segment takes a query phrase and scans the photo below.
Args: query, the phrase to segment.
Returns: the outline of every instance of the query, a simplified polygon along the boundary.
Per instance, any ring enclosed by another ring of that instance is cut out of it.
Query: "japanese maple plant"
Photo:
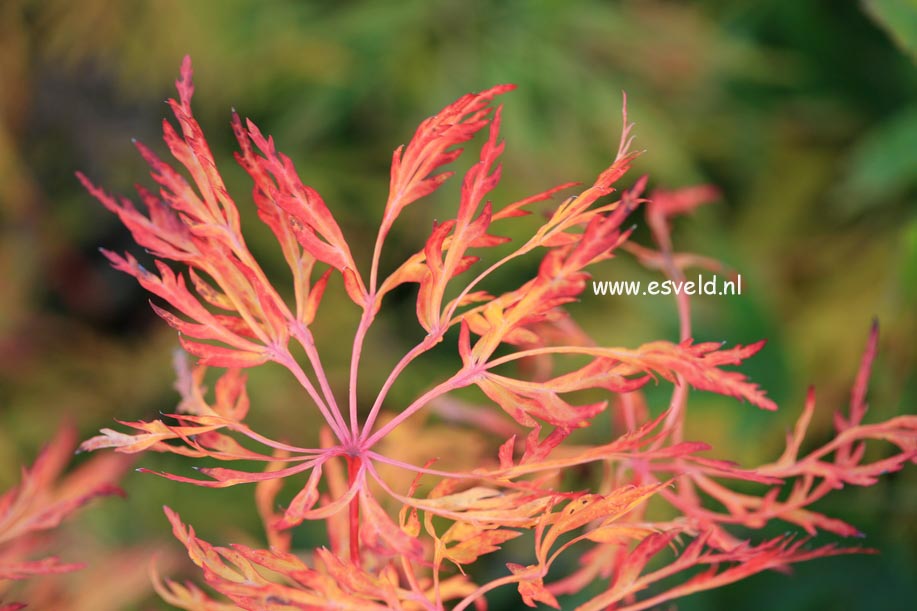
[[[815,449],[803,443],[816,405],[812,391],[778,459],[751,469],[711,457],[709,444],[683,438],[690,389],[719,393],[768,411],[777,406],[747,377],[732,369],[764,346],[693,342],[688,296],[676,298],[681,338],[628,348],[597,346],[564,309],[586,289],[589,267],[623,252],[678,282],[687,266],[710,265],[709,260],[673,250],[669,221],[716,196],[708,186],[644,195],[645,178],[619,187],[635,157],[625,104],[623,133],[614,160],[585,188],[571,182],[502,206],[486,199],[501,178],[501,109],[493,101],[514,88],[506,84],[462,97],[422,122],[409,143],[393,152],[390,185],[367,270],[318,192],[303,183],[290,160],[255,125],[233,112],[231,124],[240,148],[235,157],[254,182],[252,198],[259,217],[277,239],[292,278],[293,295],[283,296],[245,244],[239,214],[191,108],[193,70],[186,58],[171,106],[179,127],[163,122],[165,144],[184,169],[181,173],[138,142],[159,191],[137,188],[145,211],[79,177],[91,194],[116,215],[156,263],[148,270],[132,255],[103,251],[114,267],[133,276],[153,296],[154,311],[179,332],[180,346],[198,362],[177,358],[181,401],[173,414],[108,430],[82,444],[82,450],[152,451],[241,463],[237,468],[199,468],[199,478],[159,473],[184,485],[219,487],[255,484],[255,501],[266,531],[265,549],[205,542],[170,508],[165,514],[208,587],[157,577],[155,587],[167,602],[183,609],[481,609],[493,589],[514,587],[525,604],[557,607],[572,599],[580,610],[652,608],[686,595],[814,558],[866,550],[812,542],[818,531],[857,536],[855,527],[814,510],[811,504],[844,485],[868,486],[917,457],[917,417],[906,414],[878,424],[865,424],[867,383],[878,340],[874,326],[853,387],[848,411],[835,417],[835,436]],[[268,437],[247,426],[246,369],[271,362],[286,368],[303,389],[302,411],[315,411],[324,422],[318,445]],[[416,319],[426,334],[397,361],[369,403],[358,402],[365,341],[388,295],[399,286],[417,284]],[[434,223],[422,248],[391,270],[380,264],[387,237],[405,209],[433,194],[453,173],[446,170],[478,132],[485,132],[476,162],[465,172],[454,217]],[[360,315],[354,330],[347,388],[333,388],[312,331],[322,321],[321,298],[336,274]],[[417,440],[425,436],[424,413],[445,410],[452,426],[471,431],[490,449],[489,458],[464,470],[450,470],[390,439],[408,426]],[[443,344],[456,351],[462,365],[406,404],[390,400],[390,389],[417,359]],[[485,292],[496,270],[524,256],[540,261],[535,276],[503,292]],[[550,209],[531,236],[510,245],[499,226],[530,213],[535,204]],[[325,521],[328,545],[309,550],[293,549],[290,531],[307,520]],[[589,445],[570,433],[591,426],[604,411],[605,441]],[[640,389],[649,382],[671,385],[671,397],[664,405],[650,404]],[[628,240],[641,211],[655,244],[645,247]],[[788,523],[806,534],[753,537],[774,521]],[[471,405],[453,391],[476,386],[487,405]],[[210,398],[204,385],[207,368],[223,369]],[[869,440],[884,441],[892,451],[865,454]],[[288,503],[277,502],[284,485],[295,486]],[[607,399],[579,405],[582,393]],[[473,567],[488,555],[486,571]]]

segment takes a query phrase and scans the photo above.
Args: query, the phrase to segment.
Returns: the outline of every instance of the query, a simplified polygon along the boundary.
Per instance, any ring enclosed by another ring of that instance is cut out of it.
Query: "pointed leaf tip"
[[[194,91],[193,81],[192,78],[193,74],[192,61],[190,55],[185,55],[182,62],[180,72],[180,76],[176,83],[176,88],[179,94],[181,104],[186,108],[190,107],[190,101]]]
[[[484,95],[493,96],[499,95],[515,90],[517,87],[517,85],[510,83],[505,83],[496,85],[484,91],[482,91],[480,95]]]

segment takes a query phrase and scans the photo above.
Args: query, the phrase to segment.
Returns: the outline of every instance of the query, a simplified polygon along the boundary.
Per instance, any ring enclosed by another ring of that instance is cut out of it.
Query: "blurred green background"
[[[364,261],[386,196],[391,149],[408,140],[418,122],[461,94],[506,81],[520,87],[504,99],[505,177],[493,199],[504,203],[568,180],[589,181],[612,159],[619,135],[621,91],[626,89],[640,149],[647,149],[631,178],[648,172],[652,186],[671,188],[709,181],[722,189],[723,200],[677,222],[675,247],[718,258],[743,275],[743,296],[694,300],[695,337],[744,343],[767,337],[769,346],[744,367],[782,407],[773,415],[724,399],[693,392],[691,435],[714,444],[717,455],[752,465],[775,457],[811,383],[819,390],[816,438],[826,438],[833,409],[844,407],[871,319],[878,315],[883,335],[871,390],[872,419],[914,411],[917,325],[917,9],[913,0],[724,2],[472,1],[338,2],[7,0],[0,9],[0,490],[12,485],[60,420],[74,420],[85,437],[118,419],[148,419],[175,406],[170,360],[176,337],[149,309],[146,296],[131,279],[110,270],[96,248],[128,249],[132,241],[115,219],[80,189],[72,173],[78,168],[109,189],[128,194],[134,182],[151,183],[129,140],[135,136],[164,155],[158,129],[183,54],[194,57],[196,92],[194,108],[247,222],[246,237],[270,273],[282,278],[283,263],[250,205],[248,180],[231,159],[230,106],[256,121],[296,163],[302,178],[321,192]],[[680,602],[682,609],[913,609],[917,604],[917,475],[912,467],[867,490],[842,490],[817,508],[854,522],[883,555],[836,558],[800,566],[791,576],[767,575]],[[214,542],[261,540],[250,489],[202,490],[130,472],[124,483],[129,499],[105,501],[76,521],[70,541],[93,541],[64,557],[156,542],[176,550],[160,508],[167,502]],[[623,345],[677,337],[674,303],[664,298],[583,297],[573,310],[602,344]],[[284,372],[267,367],[251,376],[254,427],[298,440],[314,438],[317,424]],[[385,367],[420,336],[409,291],[390,299],[392,310],[371,337],[364,379],[367,398],[385,377]],[[329,294],[317,330],[334,383],[343,386],[355,312]],[[433,218],[447,215],[459,191],[455,183],[396,226],[384,261],[389,265],[420,247]],[[622,256],[595,269],[595,279],[660,279]],[[444,371],[435,358],[413,370],[417,375],[397,387],[393,400],[403,400]],[[144,467],[188,473],[189,462],[149,455],[138,459]],[[159,609],[148,592],[140,591],[110,609]],[[534,272],[536,262],[528,260],[500,277],[514,287]],[[80,578],[69,577],[60,588],[80,588]],[[307,546],[310,532],[300,532],[295,541]]]

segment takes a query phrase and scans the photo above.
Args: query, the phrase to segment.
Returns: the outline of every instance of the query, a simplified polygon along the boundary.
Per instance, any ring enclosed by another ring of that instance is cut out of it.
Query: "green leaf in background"
[[[917,304],[917,217],[910,221],[904,234],[903,245],[903,252],[900,284],[903,288],[905,298],[907,302]]]
[[[844,195],[841,200],[849,210],[858,210],[904,195],[917,184],[917,157],[914,152],[917,141],[917,105],[899,112],[865,134],[853,148],[848,159],[848,172],[841,186]]]
[[[903,51],[910,55],[913,60],[917,63],[917,0],[865,0],[863,5],[867,13],[883,28]]]

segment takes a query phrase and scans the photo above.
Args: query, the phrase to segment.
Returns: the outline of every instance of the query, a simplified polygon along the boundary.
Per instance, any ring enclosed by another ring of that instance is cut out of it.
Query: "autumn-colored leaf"
[[[113,267],[134,277],[154,297],[153,310],[176,331],[184,351],[176,359],[178,399],[174,412],[153,421],[123,422],[82,443],[81,450],[154,451],[207,460],[193,476],[157,473],[176,482],[216,488],[251,485],[269,547],[211,545],[166,508],[174,532],[210,590],[153,575],[155,588],[170,605],[197,611],[321,609],[483,609],[492,589],[515,586],[524,604],[561,607],[559,596],[589,590],[597,593],[578,608],[637,611],[796,562],[861,550],[828,546],[810,548],[792,535],[758,542],[741,539],[779,521],[810,534],[860,535],[854,526],[814,509],[815,502],[844,485],[872,486],[882,476],[917,460],[917,416],[903,415],[873,424],[865,422],[867,385],[878,343],[874,327],[852,389],[849,412],[835,416],[835,434],[813,449],[806,438],[816,407],[812,390],[779,458],[758,467],[735,464],[705,440],[685,437],[692,388],[731,397],[769,411],[778,406],[737,368],[763,348],[764,341],[730,347],[694,338],[688,295],[677,295],[678,340],[650,341],[636,347],[600,346],[573,319],[569,305],[584,297],[592,266],[625,253],[676,282],[688,266],[725,269],[710,258],[674,250],[670,222],[718,196],[712,186],[647,192],[648,176],[623,184],[637,154],[624,98],[622,136],[613,157],[591,182],[563,184],[511,202],[490,201],[502,174],[501,108],[493,100],[514,88],[505,84],[461,97],[421,123],[409,142],[393,153],[388,198],[375,209],[379,226],[371,252],[357,253],[323,197],[304,182],[271,137],[233,110],[232,127],[240,148],[235,157],[252,181],[251,204],[279,245],[294,289],[280,292],[246,245],[235,204],[192,110],[192,69],[186,58],[177,85],[179,99],[168,102],[178,124],[164,123],[162,136],[177,167],[137,143],[158,189],[138,187],[139,207],[78,175],[87,190],[121,221],[154,261],[148,270],[134,255],[102,251]],[[63,456],[52,450],[0,504],[0,579],[73,568],[57,559],[4,561],[4,541],[52,527],[86,500],[115,490],[81,481],[42,497],[62,468]],[[299,442],[303,427],[283,429],[292,441],[272,439],[251,428],[245,370],[268,363],[282,367],[302,388],[305,406],[322,417],[318,449]],[[433,193],[452,175],[447,168],[480,131],[482,143],[463,178],[455,211],[418,234],[413,254],[381,270],[386,239],[406,208]],[[367,389],[360,362],[373,358],[366,343],[388,294],[414,284],[420,341],[398,356],[381,382]],[[320,303],[339,284],[358,311],[345,384],[336,388],[311,329],[321,323]],[[389,391],[418,387],[403,382],[434,349],[455,354],[458,367],[405,400]],[[531,233],[513,244],[497,228],[568,188],[570,193],[532,221]],[[470,567],[488,555],[533,548],[504,574],[478,584]],[[300,523],[325,522],[328,547],[291,551]],[[535,271],[508,287],[494,286],[498,270],[525,258]],[[634,212],[643,205],[652,240],[649,245],[636,242]],[[650,402],[640,390],[651,381],[672,389],[669,401]],[[883,456],[866,451],[877,441],[893,448]],[[208,367],[226,369],[207,390]],[[557,562],[576,549],[576,563]]]
[[[64,425],[38,456],[31,467],[23,469],[21,482],[0,496],[0,580],[19,580],[51,574],[65,573],[81,569],[85,566],[83,562],[67,562],[54,555],[32,560],[37,555],[44,555],[52,538],[49,533],[78,510],[96,498],[115,495],[124,496],[123,492],[115,483],[128,465],[123,457],[99,456],[64,474],[76,444],[76,430]],[[11,609],[23,608],[17,602],[4,605]]]

